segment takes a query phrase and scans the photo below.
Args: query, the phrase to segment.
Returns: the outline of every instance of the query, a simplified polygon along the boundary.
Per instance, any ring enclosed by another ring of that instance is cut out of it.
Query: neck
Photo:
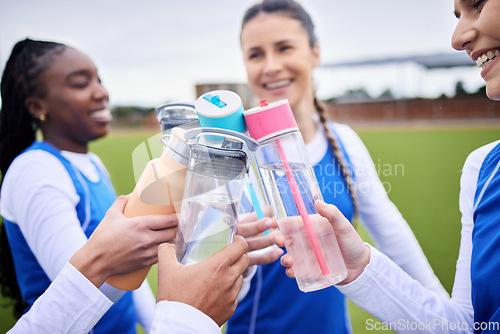
[[[315,112],[315,107],[313,103],[300,103],[292,107],[292,110],[297,124],[305,143],[309,143],[315,137],[316,131],[316,124],[313,119],[311,114]]]
[[[80,143],[72,141],[68,141],[67,139],[64,139],[53,136],[46,136],[44,133],[43,140],[51,144],[60,150],[78,153],[88,153],[88,143]]]

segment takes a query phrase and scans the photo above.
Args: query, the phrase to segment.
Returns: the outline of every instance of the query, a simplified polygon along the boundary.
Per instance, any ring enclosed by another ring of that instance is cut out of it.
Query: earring
[[[42,122],[46,121],[47,117],[46,118],[46,114],[40,114],[39,116],[39,120]]]

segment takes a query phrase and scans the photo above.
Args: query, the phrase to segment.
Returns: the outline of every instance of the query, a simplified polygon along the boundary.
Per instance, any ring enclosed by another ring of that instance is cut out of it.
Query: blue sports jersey
[[[490,152],[482,163],[478,178],[477,188],[475,193],[473,218],[474,224],[472,236],[473,247],[471,261],[471,274],[472,302],[474,310],[474,321],[478,324],[474,333],[498,333],[500,322],[500,199],[500,144],[497,144]],[[482,329],[489,327],[489,330],[480,331]],[[491,326],[486,326],[488,322]]]
[[[89,180],[79,171],[53,146],[46,142],[35,142],[23,152],[39,149],[46,151],[57,157],[67,170],[74,184],[80,199],[76,207],[77,215],[87,237],[89,237],[103,218],[109,208],[116,198],[115,192],[107,175],[96,165],[101,180],[96,183]],[[4,221],[14,262],[17,280],[24,300],[30,305],[47,289],[51,282],[39,264],[29,247],[18,225],[13,222]],[[132,298],[132,292],[127,292],[114,304],[95,326],[93,330],[94,334],[107,333],[136,333],[136,314]]]
[[[330,287],[317,291],[305,293],[299,290],[296,281],[286,276],[284,268],[280,264],[278,260],[273,263],[260,266],[252,280],[250,290],[244,299],[240,301],[235,313],[228,322],[227,334],[259,334],[280,333],[293,334],[316,333],[333,333],[338,334],[350,332],[350,323],[348,319],[346,301],[343,295],[334,287]],[[336,205],[347,218],[351,221],[354,211],[351,195],[347,192],[347,184],[330,147],[321,161],[313,168],[325,202]],[[349,159],[339,139],[338,139],[348,165],[350,165]]]

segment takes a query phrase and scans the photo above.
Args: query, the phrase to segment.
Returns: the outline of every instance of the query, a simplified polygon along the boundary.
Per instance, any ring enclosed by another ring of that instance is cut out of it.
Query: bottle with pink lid
[[[287,251],[294,257],[294,270],[299,289],[305,292],[321,289],[337,283],[344,279],[348,274],[341,255],[333,229],[330,223],[318,214],[314,205],[315,200],[323,198],[320,190],[302,138],[287,100],[283,100],[270,103],[263,99],[259,106],[245,111],[244,115],[250,136],[258,142],[259,146],[256,152],[256,159],[258,163],[266,191],[268,195],[281,232],[285,236]]]

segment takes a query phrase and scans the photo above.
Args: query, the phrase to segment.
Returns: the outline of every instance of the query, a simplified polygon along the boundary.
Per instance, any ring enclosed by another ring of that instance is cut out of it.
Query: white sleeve
[[[65,168],[57,158],[50,153],[40,150],[33,150],[21,155],[14,160],[6,175],[2,188],[0,205],[2,216],[11,221],[17,223],[27,243],[40,265],[52,282],[60,271],[78,249],[88,240],[80,225],[75,208],[80,199],[72,180]],[[124,292],[105,283],[99,289],[114,302],[122,296]]]
[[[112,302],[108,299],[87,279],[75,268],[71,264],[67,263],[63,268],[60,273],[45,292],[37,299],[29,311],[19,319],[15,325],[8,333],[13,334],[48,333],[54,334],[63,333],[88,333],[105,313],[112,306]]]
[[[34,150],[21,155],[14,160],[7,173],[2,190],[1,208],[5,218],[17,223],[27,243],[50,280],[53,280],[75,252],[85,243],[87,239],[82,229],[76,213],[75,207],[79,200],[75,187],[69,175],[64,167],[56,157],[49,153],[41,150]]]
[[[447,296],[448,294],[435,275],[411,229],[397,208],[389,198],[383,185],[378,176],[376,169],[368,151],[359,137],[349,126],[336,124],[336,130],[342,141],[349,157],[355,176],[355,187],[359,202],[359,212],[360,218],[379,249],[411,276],[427,288]],[[394,172],[400,172],[395,165]]]
[[[151,334],[221,334],[221,330],[217,324],[209,317],[197,309],[189,305],[177,302],[167,301],[160,301],[156,306],[151,332]]]
[[[459,207],[462,215],[461,220],[462,225],[459,255],[456,265],[456,271],[452,294],[452,298],[459,304],[473,312],[471,297],[471,280],[470,271],[472,247],[473,214],[474,198],[477,186],[477,182],[480,168],[484,159],[493,147],[497,145],[499,141],[493,143],[486,145],[472,152],[467,158],[464,164],[460,181]]]
[[[138,320],[145,332],[149,333],[151,329],[151,322],[152,324],[155,309],[156,301],[155,297],[150,287],[148,280],[146,279],[138,289],[134,290],[132,294]]]
[[[386,327],[399,333],[434,333],[438,334],[455,333],[472,333],[473,313],[448,297],[425,288],[417,281],[412,278],[386,256],[374,248],[370,246],[371,250],[370,262],[363,273],[354,281],[346,285],[337,287],[343,294],[357,305],[373,315],[384,323],[372,322],[366,322],[367,330],[380,329]]]

